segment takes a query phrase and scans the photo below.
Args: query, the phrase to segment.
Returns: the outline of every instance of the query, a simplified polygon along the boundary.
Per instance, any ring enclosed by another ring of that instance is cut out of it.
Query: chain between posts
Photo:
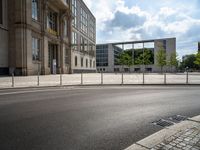
[[[166,77],[166,71],[164,74],[164,84],[166,85],[167,84]]]
[[[60,73],[60,86],[62,86],[62,73]]]
[[[101,72],[101,83],[103,86],[103,72]]]
[[[83,72],[81,72],[81,85],[83,85]]]

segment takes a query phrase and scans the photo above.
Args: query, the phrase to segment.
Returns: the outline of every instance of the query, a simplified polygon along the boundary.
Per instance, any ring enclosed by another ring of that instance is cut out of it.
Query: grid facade
[[[87,7],[82,0],[72,0],[72,11],[74,18],[72,22],[72,71],[73,73],[88,72],[96,72],[96,19]]]

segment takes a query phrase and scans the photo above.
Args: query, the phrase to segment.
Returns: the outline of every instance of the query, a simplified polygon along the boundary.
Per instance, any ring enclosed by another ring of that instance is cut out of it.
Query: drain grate
[[[173,122],[178,123],[182,121],[184,121],[188,119],[188,117],[179,115],[177,115],[169,117],[169,121],[170,120]]]
[[[160,119],[160,120],[153,122],[153,124],[163,127],[167,127],[173,125],[174,123],[168,120]]]

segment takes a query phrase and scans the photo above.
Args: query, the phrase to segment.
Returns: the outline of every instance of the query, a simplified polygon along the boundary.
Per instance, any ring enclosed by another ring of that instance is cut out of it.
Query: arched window
[[[88,68],[88,59],[86,59],[86,68]]]
[[[93,68],[97,67],[96,66],[96,62],[94,60],[93,62]]]
[[[76,55],[75,57],[75,66],[79,65],[78,64],[78,59]]]
[[[83,67],[83,62],[84,64],[83,59],[83,58],[81,58],[81,67]]]
[[[67,37],[67,20],[65,18],[64,23],[64,36]]]

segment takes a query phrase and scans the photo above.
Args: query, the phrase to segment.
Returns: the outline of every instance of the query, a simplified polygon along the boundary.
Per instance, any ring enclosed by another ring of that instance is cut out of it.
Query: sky
[[[177,43],[177,52],[180,58],[186,54],[196,53],[198,48],[198,41],[200,41],[200,0],[83,0],[96,18],[97,34],[97,44],[103,43],[131,41],[137,40],[141,40],[156,39],[163,38],[176,37]]]

